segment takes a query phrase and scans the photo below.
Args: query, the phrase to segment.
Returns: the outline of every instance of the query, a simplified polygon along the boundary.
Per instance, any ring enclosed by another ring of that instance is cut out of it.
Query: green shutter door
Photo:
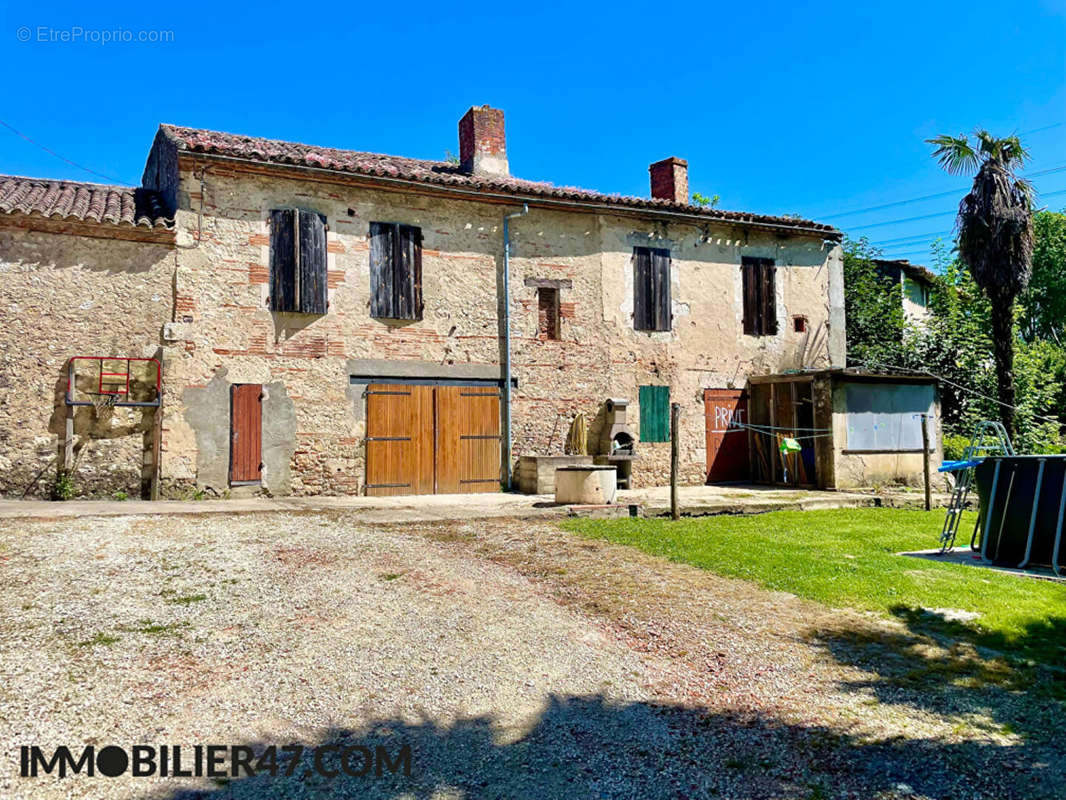
[[[644,385],[639,387],[638,399],[640,410],[640,442],[668,442],[670,437],[669,422],[669,386]]]

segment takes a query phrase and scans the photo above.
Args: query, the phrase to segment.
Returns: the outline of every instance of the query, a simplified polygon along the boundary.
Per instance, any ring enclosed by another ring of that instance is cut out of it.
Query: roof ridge
[[[623,207],[681,213],[704,218],[710,223],[762,225],[773,228],[785,228],[810,235],[817,235],[838,240],[843,234],[833,226],[803,218],[705,207],[686,202],[609,193],[577,187],[559,186],[547,181],[534,181],[517,177],[472,174],[452,163],[286,141],[163,123],[159,129],[178,148],[189,153],[232,158],[287,167],[323,169],[341,174],[364,175],[373,178],[393,179],[484,193],[497,192],[533,198],[541,197],[577,203],[596,203]]]
[[[9,180],[15,180],[25,182],[52,183],[69,184],[90,187],[110,189],[122,191],[132,191],[136,190],[155,191],[141,186],[136,186],[125,184],[107,184],[89,181],[85,181],[62,178],[48,178],[31,176],[8,174],[4,173],[0,175],[0,181]]]

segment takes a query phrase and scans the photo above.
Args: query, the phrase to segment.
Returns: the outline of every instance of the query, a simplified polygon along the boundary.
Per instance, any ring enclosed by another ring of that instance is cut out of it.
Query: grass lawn
[[[574,520],[563,523],[564,527],[587,537],[601,538],[725,575],[749,580],[771,589],[785,591],[835,607],[848,607],[894,615],[908,623],[916,632],[946,634],[952,639],[999,651],[1010,657],[1061,669],[1066,662],[1066,585],[1014,576],[983,569],[896,555],[900,551],[935,548],[943,517],[942,513],[872,508],[796,512],[786,511],[747,516],[721,516],[685,519],[676,523],[665,519]],[[978,613],[974,620],[950,621],[930,612],[934,609],[954,609]],[[960,527],[960,542],[973,529],[974,515],[969,512]],[[1054,693],[1063,695],[1066,684],[1057,679]]]

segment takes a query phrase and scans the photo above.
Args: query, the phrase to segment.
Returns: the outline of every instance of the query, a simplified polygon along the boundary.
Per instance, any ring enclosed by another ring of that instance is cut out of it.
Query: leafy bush
[[[970,437],[959,434],[945,434],[943,437],[943,445],[944,459],[949,461],[962,460],[965,449],[970,443]]]
[[[69,500],[74,496],[75,488],[72,472],[61,468],[57,473],[56,477],[52,485],[50,495],[52,500],[59,501],[64,501]]]

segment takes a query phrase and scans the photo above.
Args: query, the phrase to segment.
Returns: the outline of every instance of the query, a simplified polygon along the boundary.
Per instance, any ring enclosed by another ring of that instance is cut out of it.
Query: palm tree
[[[981,129],[974,132],[974,143],[965,135],[942,135],[926,141],[935,146],[933,155],[949,174],[975,174],[972,188],[960,203],[957,219],[958,251],[976,283],[989,298],[1001,419],[1009,434],[1014,437],[1013,324],[1015,298],[1027,285],[1031,276],[1033,243],[1032,186],[1015,173],[1030,157],[1016,135],[998,139]]]

